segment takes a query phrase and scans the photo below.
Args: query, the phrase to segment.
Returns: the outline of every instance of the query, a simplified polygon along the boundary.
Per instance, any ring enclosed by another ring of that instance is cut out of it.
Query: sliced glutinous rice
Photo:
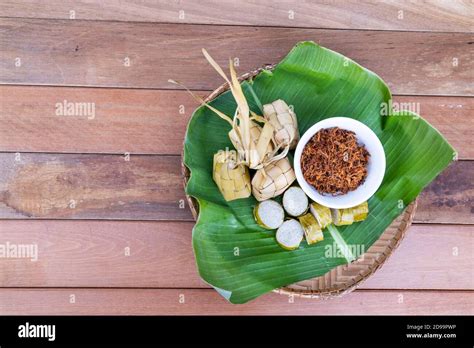
[[[308,207],[308,198],[302,189],[298,187],[291,187],[283,194],[283,206],[286,211],[289,215],[297,217],[303,214],[307,211]]]
[[[283,248],[289,250],[293,250],[298,248],[302,240],[304,235],[304,231],[301,225],[298,221],[293,219],[289,219],[284,222],[278,229],[276,233],[276,239],[279,245]]]
[[[258,224],[265,228],[270,229],[276,229],[283,223],[284,217],[284,211],[280,204],[272,200],[261,201],[256,207],[255,210],[255,218]]]

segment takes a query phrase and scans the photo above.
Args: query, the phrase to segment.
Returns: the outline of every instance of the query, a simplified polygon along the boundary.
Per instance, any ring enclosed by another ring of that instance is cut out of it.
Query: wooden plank
[[[474,279],[471,275],[474,264],[474,225],[422,225],[414,224],[410,229],[402,243],[381,268],[361,286],[361,288],[372,289],[376,288],[407,289],[465,289],[474,290]]]
[[[97,153],[110,153],[181,154],[186,127],[190,115],[197,105],[186,92],[178,91],[84,88],[42,87],[20,86],[0,86],[0,147],[1,151],[36,152]],[[57,116],[56,111],[56,104],[63,105],[64,102],[89,103],[94,106],[83,116]]]
[[[471,130],[472,126],[472,116],[474,113],[474,98],[448,97],[394,96],[393,100],[400,108],[413,110],[408,105],[419,107],[419,111],[420,115],[441,132],[448,141],[458,152],[458,159],[474,159],[474,141]]]
[[[131,155],[128,162],[126,156],[116,155],[42,154],[30,154],[0,153],[0,218],[110,219],[153,220],[192,220],[191,214],[184,201],[183,180],[181,176],[181,159],[177,156],[159,156]],[[472,180],[474,168],[474,161],[461,161],[453,164],[433,182],[421,196],[418,210],[415,217],[415,221],[438,223],[474,223],[474,216],[471,211],[474,190]]]
[[[241,305],[232,305],[211,289],[73,289],[0,289],[0,314],[5,315],[143,315],[309,315],[377,315],[381,314],[402,315],[473,315],[474,293],[465,291],[366,291],[358,290],[341,298],[325,301],[314,299],[290,298],[284,295],[274,294],[267,294],[249,303]],[[72,297],[76,302],[70,303]]]
[[[209,288],[198,276],[192,249],[191,240],[193,223],[181,222],[56,221],[52,220],[38,221],[18,221],[0,220],[0,244],[36,244],[38,252],[34,262],[29,258],[0,258],[0,287],[117,287],[168,288]],[[451,290],[474,289],[474,279],[470,276],[473,265],[474,243],[474,225],[413,225],[403,242],[382,268],[364,283],[360,288],[369,289],[438,289]]]
[[[0,86],[0,151],[25,152],[106,153],[180,154],[187,122],[197,104],[185,91],[119,89],[46,87],[42,86]],[[474,98],[457,97],[395,96],[394,101],[403,107],[414,105],[418,106],[421,114],[442,133],[459,152],[459,159],[474,159],[474,141],[470,131],[471,117],[474,111]],[[94,115],[74,116],[56,116],[56,105],[65,102],[94,103]],[[198,91],[198,95],[205,96],[209,91]]]
[[[170,219],[185,220],[191,218],[189,210],[185,208],[185,199],[180,168],[180,158],[176,156],[157,156],[81,155],[21,154],[19,158],[13,153],[2,153],[0,157],[0,212],[2,218],[36,217],[107,219],[131,219],[135,220],[146,219],[157,220]]]
[[[0,12],[2,16],[57,19],[74,19],[154,22],[209,24],[255,25],[266,26],[305,27],[355,29],[446,31],[471,31],[473,23],[468,14],[472,11],[467,1],[420,1],[416,2],[400,1],[335,1],[319,0],[308,2],[263,0],[258,2],[246,0],[236,1],[226,0],[222,1],[208,0],[196,2],[190,1],[157,1],[153,2],[136,0],[126,2],[114,0],[88,1],[55,0],[42,3],[25,0],[5,0],[0,3]]]
[[[18,221],[0,220],[0,243],[21,244],[37,244],[38,252],[37,260],[0,258],[0,287],[159,287],[182,288],[206,287],[197,274],[191,242],[191,232],[193,223],[187,222],[73,221],[68,220],[58,221],[47,220],[43,221]]]
[[[222,65],[230,56],[239,58],[239,72],[247,72],[266,64],[279,62],[299,40],[313,40],[331,49],[338,51],[377,73],[386,80],[394,93],[409,95],[473,95],[471,72],[474,66],[469,49],[473,39],[469,33],[398,32],[250,27],[216,26],[112,22],[18,19],[0,19],[0,43],[3,51],[0,60],[1,83],[24,84],[158,88],[175,88],[167,80],[173,78],[194,89],[213,89],[222,83],[221,78],[207,63],[201,53],[201,48],[206,47]]]
[[[457,221],[460,223],[465,223],[474,224],[474,162],[470,161],[459,161],[452,164],[434,181],[421,193],[416,214],[416,221],[428,223],[436,222]]]

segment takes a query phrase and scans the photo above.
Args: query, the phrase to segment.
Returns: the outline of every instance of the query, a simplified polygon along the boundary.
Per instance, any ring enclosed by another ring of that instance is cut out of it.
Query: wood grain
[[[14,153],[2,153],[0,157],[0,208],[2,218],[21,217],[38,217],[106,219],[179,219],[190,219],[190,211],[184,207],[185,196],[183,191],[179,157],[154,156],[84,155],[23,154],[18,158]]]
[[[468,32],[472,30],[473,22],[468,15],[472,10],[469,1],[420,1],[416,2],[400,1],[346,1],[342,0],[332,1],[325,0],[309,1],[273,1],[269,0],[255,1],[209,0],[194,2],[189,0],[181,1],[145,1],[135,0],[126,2],[114,0],[88,1],[55,0],[42,3],[23,0],[5,0],[0,3],[0,12],[3,16],[58,19],[69,19],[73,10],[75,19],[160,22],[177,23],[217,24],[327,28],[392,30],[461,31]]]
[[[4,151],[25,152],[106,153],[178,154],[182,152],[185,130],[190,115],[197,105],[188,94],[182,91],[173,91],[126,89],[77,88],[17,86],[0,86],[0,149]],[[94,115],[90,114],[82,116],[57,116],[56,105],[65,102],[94,103]]]
[[[167,80],[173,78],[193,89],[211,90],[222,83],[220,76],[209,66],[201,54],[201,48],[205,46],[221,65],[230,57],[239,57],[239,71],[243,73],[264,65],[280,61],[298,41],[312,40],[349,57],[380,75],[396,94],[413,95],[473,95],[471,72],[474,66],[470,53],[472,37],[469,33],[398,32],[254,27],[243,27],[111,22],[19,19],[0,19],[0,43],[3,51],[0,57],[0,74],[2,83],[23,84],[93,86],[155,88],[175,88]],[[22,63],[19,67],[15,65],[18,57]]]
[[[184,198],[183,181],[181,174],[181,159],[177,156],[159,156],[131,155],[128,162],[126,156],[116,155],[39,154],[30,154],[0,153],[0,218],[106,219],[155,220],[193,220]],[[420,197],[419,207],[415,216],[415,221],[438,223],[474,223],[473,215],[471,210],[474,191],[472,180],[474,169],[474,161],[460,161],[453,164],[434,181]]]
[[[415,224],[386,264],[355,292],[340,299],[322,301],[267,294],[244,306],[230,305],[198,277],[192,250],[192,219],[184,199],[179,159],[185,128],[195,104],[185,93],[166,81],[173,77],[203,95],[223,83],[199,53],[205,46],[222,65],[229,56],[238,57],[240,73],[281,60],[297,41],[312,40],[346,55],[380,75],[397,95],[395,101],[419,103],[421,114],[447,137],[462,159],[474,160],[472,133],[473,92],[472,83],[472,3],[468,1],[439,2],[353,1],[274,2],[270,1],[143,1],[51,1],[5,0],[0,3],[0,112],[0,193],[0,243],[38,244],[38,260],[0,258],[0,315],[27,314],[194,314],[255,315],[354,314],[474,314],[474,281],[472,277],[474,245],[474,161],[455,162],[421,194],[415,221],[430,224]],[[64,101],[95,103],[94,118],[55,115],[55,104]]]
[[[0,258],[0,287],[82,287],[209,288],[198,276],[191,243],[193,223],[180,222],[56,221],[52,220],[38,221],[16,221],[0,220],[1,244],[36,244],[38,249],[37,262],[26,259]],[[361,285],[363,289],[474,289],[474,279],[469,275],[474,265],[474,225],[413,225],[404,241],[383,267]]]
[[[122,153],[126,152],[146,154],[180,154],[187,122],[197,105],[193,99],[184,91],[86,88],[33,86],[10,86],[0,86],[0,151],[25,152],[88,153]],[[474,111],[474,98],[457,97],[395,96],[394,101],[402,107],[418,105],[421,114],[446,137],[449,142],[459,150],[459,159],[474,159],[474,142],[471,132],[472,115]],[[89,116],[56,116],[56,105],[65,101],[70,102],[94,103],[94,119]],[[208,95],[209,91],[197,91],[200,96]]]
[[[474,161],[459,161],[452,164],[434,181],[421,193],[417,210],[416,217],[416,222],[441,222],[446,221],[470,224],[474,224]]]
[[[358,290],[344,297],[327,301],[293,298],[276,294],[268,294],[246,304],[240,305],[232,305],[211,289],[73,289],[0,289],[0,314],[5,315],[25,314],[32,315],[87,315],[285,315],[376,315],[380,314],[403,315],[439,315],[456,314],[473,315],[474,292],[465,291],[368,291]],[[75,303],[70,303],[71,295],[74,295]]]

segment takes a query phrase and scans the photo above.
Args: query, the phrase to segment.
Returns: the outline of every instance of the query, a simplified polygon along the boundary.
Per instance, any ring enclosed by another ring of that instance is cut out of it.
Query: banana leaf
[[[375,74],[342,55],[311,42],[301,42],[271,71],[264,70],[251,81],[242,83],[243,88],[252,110],[261,114],[254,93],[263,105],[280,98],[294,107],[301,135],[316,122],[329,117],[344,116],[359,120],[368,126],[377,134],[385,149],[387,164],[384,180],[380,188],[369,201],[370,214],[364,222],[337,228],[333,226],[326,231],[324,241],[310,246],[303,242],[298,250],[286,251],[279,247],[275,240],[275,232],[262,229],[255,223],[252,212],[256,202],[253,197],[227,202],[223,198],[212,178],[212,166],[213,154],[225,148],[233,148],[227,134],[231,126],[205,107],[196,109],[190,121],[185,139],[184,162],[192,173],[186,189],[187,194],[195,197],[199,204],[199,214],[192,236],[194,253],[200,276],[231,303],[244,303],[276,288],[322,275],[334,268],[358,258],[357,250],[367,250],[404,209],[454,158],[455,151],[435,128],[418,115],[411,112],[393,112],[390,108],[385,116],[381,110],[387,105],[391,108],[391,94],[386,84]],[[230,93],[223,93],[210,104],[228,115],[234,115],[236,105]],[[325,251],[334,245],[343,250],[346,245],[363,246],[352,253],[339,253],[328,258]]]

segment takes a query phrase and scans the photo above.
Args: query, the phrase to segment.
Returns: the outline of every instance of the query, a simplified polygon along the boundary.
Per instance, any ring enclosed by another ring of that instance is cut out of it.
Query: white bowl
[[[374,132],[364,124],[354,119],[343,117],[333,117],[321,121],[315,124],[304,133],[299,142],[295,151],[294,162],[294,167],[297,180],[300,186],[307,195],[314,201],[326,207],[341,209],[353,207],[362,203],[370,198],[377,190],[381,185],[385,172],[386,162],[384,149],[380,141]],[[322,128],[338,127],[347,130],[354,131],[359,143],[364,145],[370,155],[367,170],[367,177],[363,184],[356,189],[345,194],[336,196],[320,194],[314,187],[307,183],[303,176],[301,165],[301,157],[303,149],[312,136]]]

